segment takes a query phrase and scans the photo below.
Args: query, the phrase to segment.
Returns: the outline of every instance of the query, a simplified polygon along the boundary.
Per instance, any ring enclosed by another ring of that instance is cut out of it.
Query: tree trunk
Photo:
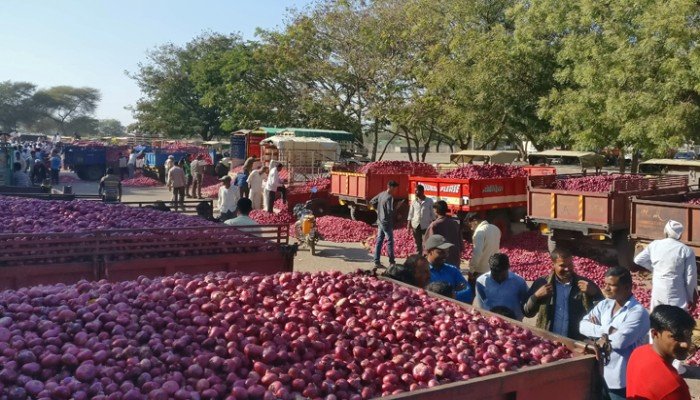
[[[618,158],[619,168],[619,173],[624,174],[626,169],[625,162],[625,155],[624,148],[623,146],[619,146],[619,154]]]
[[[637,149],[633,148],[632,158],[631,163],[631,172],[636,174],[637,172],[638,174],[639,160],[639,153]]]
[[[384,147],[382,151],[378,161],[381,161],[386,151],[393,140],[397,137],[398,137],[398,134],[393,134],[392,136]]]
[[[413,158],[411,140],[409,137],[408,131],[404,127],[400,129],[403,131],[404,135],[403,135],[406,141],[407,149],[408,153],[409,161],[413,161]]]
[[[374,138],[372,148],[372,152],[371,161],[376,161],[376,159],[378,147],[379,131],[378,120],[379,119],[375,118],[374,129],[374,133],[373,131]],[[385,152],[382,152],[382,157],[384,153]],[[386,151],[386,146],[385,149]]]

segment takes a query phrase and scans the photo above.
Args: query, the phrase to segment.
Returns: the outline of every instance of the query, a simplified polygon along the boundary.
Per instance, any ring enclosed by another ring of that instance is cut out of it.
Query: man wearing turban
[[[656,240],[652,242],[634,258],[634,263],[652,272],[652,279],[651,302],[650,306],[651,312],[657,305],[669,305],[681,307],[687,311],[693,307],[697,298],[697,270],[695,254],[692,249],[680,241],[684,228],[682,224],[673,220],[669,220],[664,229],[665,239]],[[684,369],[678,361],[673,363],[682,375]]]

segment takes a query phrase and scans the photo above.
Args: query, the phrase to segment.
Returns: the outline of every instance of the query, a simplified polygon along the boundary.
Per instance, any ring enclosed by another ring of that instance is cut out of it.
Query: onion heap
[[[319,193],[324,192],[328,192],[330,189],[331,182],[330,178],[325,178],[321,177],[306,181],[300,184],[290,186],[287,189],[288,194],[310,194],[313,187],[315,187]]]
[[[357,221],[331,216],[323,216],[316,219],[317,227],[319,232],[324,240],[337,243],[350,242],[361,242],[365,240],[371,235],[376,234],[376,229],[362,221]]]
[[[571,352],[561,344],[538,337],[528,330],[427,295],[423,290],[413,290],[371,277],[336,273],[309,274],[287,273],[267,276],[214,273],[195,277],[179,274],[170,277],[113,283],[82,281],[73,286],[55,285],[0,292],[0,366],[0,397],[11,399],[135,400],[140,399],[293,399],[299,396],[307,398],[365,399],[421,389],[570,358]]]
[[[554,189],[561,190],[585,192],[608,192],[613,190],[615,182],[620,181],[648,181],[647,179],[639,175],[623,175],[611,174],[609,175],[599,175],[579,177],[574,178],[558,179],[554,182]]]
[[[426,176],[430,177],[439,175],[437,171],[432,165],[421,162],[399,161],[377,161],[366,164],[359,169],[359,173],[386,174],[406,174],[420,176]]]
[[[413,234],[408,227],[394,228],[394,252],[396,258],[405,258],[416,253],[416,248]],[[366,241],[366,245],[371,253],[373,253],[376,245],[376,231],[374,231],[370,237]],[[382,256],[388,256],[388,243],[386,237],[382,247]]]
[[[163,183],[155,179],[149,177],[141,176],[132,178],[121,181],[122,186],[127,187],[154,187],[163,186]]]
[[[523,177],[527,177],[528,175],[526,170],[519,166],[500,164],[487,164],[483,165],[468,165],[448,171],[440,175],[441,178],[466,179],[489,179],[500,178]]]

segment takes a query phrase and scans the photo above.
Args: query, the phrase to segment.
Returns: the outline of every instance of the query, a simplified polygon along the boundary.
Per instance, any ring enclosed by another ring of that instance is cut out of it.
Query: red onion
[[[519,166],[500,164],[486,164],[484,165],[468,165],[451,170],[440,175],[441,178],[470,179],[499,178],[522,177],[527,177],[528,175],[526,170]]]
[[[420,176],[437,176],[437,170],[432,165],[421,162],[397,161],[378,161],[366,164],[359,169],[359,173],[388,174],[406,174]]]

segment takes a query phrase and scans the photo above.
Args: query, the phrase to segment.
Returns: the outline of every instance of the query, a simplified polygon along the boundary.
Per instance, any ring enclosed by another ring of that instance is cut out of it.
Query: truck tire
[[[511,233],[511,221],[509,213],[507,210],[495,210],[487,213],[487,219],[492,224],[498,227],[501,232],[502,239],[510,237]]]
[[[86,179],[86,180],[93,181],[97,181],[101,179],[104,175],[105,173],[105,166],[103,165],[91,165],[93,166],[88,166],[85,171]]]
[[[633,264],[635,247],[633,242],[629,240],[626,232],[622,233],[613,235],[614,244],[617,255],[617,261],[618,265],[628,269],[632,268]]]

